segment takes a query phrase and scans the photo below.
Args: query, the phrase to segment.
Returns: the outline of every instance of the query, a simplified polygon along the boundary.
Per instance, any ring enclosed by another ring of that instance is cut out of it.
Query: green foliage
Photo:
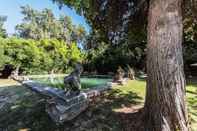
[[[1,69],[3,65],[5,60],[4,51],[3,45],[0,44],[0,69]]]
[[[87,52],[86,61],[86,70],[91,71],[97,70],[98,72],[103,73],[110,72],[114,72],[117,70],[118,66],[121,66],[125,68],[128,66],[126,65],[132,65],[130,66],[135,67],[138,69],[143,69],[143,68],[145,64],[145,53],[146,43],[133,43],[127,44],[127,43],[119,45],[114,46],[110,46],[110,45],[103,42],[99,45],[100,46],[88,50]]]
[[[59,41],[55,39],[49,40],[45,39],[40,41],[39,46],[41,48],[42,52],[42,59],[43,63],[42,66],[43,70],[52,71],[52,72],[56,72],[60,71],[68,69],[67,68],[69,59],[70,59],[68,54],[68,50],[70,50],[67,46],[63,41]]]
[[[146,15],[147,8],[140,8],[142,7],[146,7],[148,2],[147,1],[127,0],[114,0],[116,1],[110,0],[112,1],[104,0],[97,1],[87,0],[51,0],[57,3],[61,6],[66,5],[70,7],[71,8],[75,9],[78,14],[83,15],[86,19],[88,23],[92,28],[93,31],[97,31],[101,36],[102,34],[102,39],[109,44],[118,44],[128,38],[128,33],[133,29],[130,27],[139,27],[142,29],[146,30],[145,23],[147,22]]]
[[[19,66],[20,67],[24,70],[30,66],[32,66],[32,68],[35,64],[35,60],[38,56],[40,54],[37,54],[36,50],[39,50],[36,47],[35,43],[31,41],[24,40],[13,38],[9,39],[6,39],[4,44],[5,48],[5,55],[9,57],[10,59],[7,63],[7,64],[14,65],[15,68]]]
[[[197,63],[197,19],[192,18],[194,17],[194,14],[193,9],[192,7],[196,4],[192,3],[189,2],[192,2],[193,1],[186,1],[185,0],[185,4],[188,6],[185,6],[185,17],[183,22],[184,26],[184,39],[183,48],[184,46],[183,50],[185,66],[186,67],[190,66],[190,64]],[[197,1],[193,0],[194,1],[193,2],[197,2]]]
[[[77,45],[84,45],[85,40],[86,36],[86,31],[82,25],[73,25],[71,18],[67,16],[61,15],[57,20],[53,13],[50,9],[44,9],[41,11],[36,10],[27,5],[21,7],[21,12],[24,17],[22,23],[17,25],[16,28],[17,34],[14,35],[18,37],[6,38],[7,39],[2,38],[0,42],[0,67],[4,67],[4,65],[12,65],[15,69],[19,67],[20,71],[25,74],[32,74],[49,73],[53,73],[64,72],[68,70],[70,65],[70,61],[76,62],[77,61],[82,61],[84,56],[80,50]],[[6,17],[0,16],[0,37],[6,37],[6,33],[3,27]]]
[[[75,62],[81,60],[79,59],[83,58],[83,55],[76,44],[74,43],[73,43],[70,45],[70,49],[68,53],[70,54],[68,55],[71,60]]]
[[[1,61],[1,65],[5,65],[7,64],[15,66],[13,67],[15,68],[19,67],[21,73],[26,74],[34,74],[49,73],[53,72],[56,73],[60,73],[64,72],[69,68],[69,64],[68,62],[73,59],[75,59],[75,61],[80,61],[82,58],[81,52],[77,46],[75,45],[77,44],[71,44],[74,46],[69,47],[64,41],[60,41],[56,39],[43,39],[39,41],[14,38],[9,38],[5,39],[2,39],[0,45],[3,45],[4,49],[0,47],[0,57],[4,57],[2,59],[6,57],[6,61]]]
[[[0,38],[0,69],[2,69],[6,63],[10,61],[10,58],[6,55],[5,54],[6,45],[5,47],[6,39],[2,38]]]
[[[123,68],[127,64],[137,68],[143,69],[145,66],[145,59],[147,35],[147,17],[148,1],[126,0],[102,0],[98,1],[86,0],[52,0],[61,6],[66,5],[76,10],[80,14],[84,16],[89,24],[92,28],[92,31],[88,37],[87,45],[85,45],[85,49],[88,50],[86,63],[86,67],[90,70],[101,70],[102,72],[109,71],[115,71],[120,64]],[[184,50],[184,60],[186,65],[192,64],[197,62],[197,16],[197,5],[197,0],[184,0],[184,6],[183,11],[184,17],[183,21],[184,25]],[[107,49],[102,43],[103,42],[108,45]],[[113,41],[118,38],[120,40]]]
[[[145,51],[146,37],[147,39],[146,32],[146,25],[147,20],[144,14],[145,10],[141,8],[136,8],[139,2],[134,0],[129,1],[129,0],[124,1],[120,0],[114,1],[100,0],[102,1],[80,0],[72,0],[74,1],[66,0],[52,0],[60,5],[60,6],[65,4],[72,8],[76,10],[79,14],[84,16],[89,24],[92,28],[87,40],[86,45],[84,46],[87,51],[87,59],[85,62],[86,66],[85,66],[88,71],[92,71],[96,70],[103,73],[114,71],[118,68],[119,65],[123,67],[127,65],[131,65],[138,68],[142,69],[145,64]],[[140,4],[142,6],[148,4],[145,2]],[[137,17],[140,16],[141,18]]]
[[[54,39],[63,40],[68,43],[74,42],[81,43],[84,41],[86,34],[86,32],[83,26],[80,25],[78,26],[73,25],[71,18],[67,16],[61,15],[59,19],[56,19],[53,13],[50,9],[45,9],[41,11],[36,10],[27,5],[28,6],[23,6],[21,7],[22,11],[21,13],[24,15],[23,22],[24,23],[19,24],[16,26],[17,34],[18,35],[23,38],[39,40],[42,39]]]
[[[7,37],[7,35],[6,31],[3,27],[4,24],[7,19],[8,18],[4,16],[0,16],[0,37],[4,37],[3,38]]]

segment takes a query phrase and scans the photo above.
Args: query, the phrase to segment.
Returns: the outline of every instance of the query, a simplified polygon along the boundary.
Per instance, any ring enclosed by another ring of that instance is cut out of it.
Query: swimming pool
[[[100,78],[92,77],[93,78],[89,77],[81,77],[81,83],[82,89],[85,89],[93,87],[102,85],[106,85],[107,83],[112,81],[112,79],[110,78],[102,78],[98,77]],[[64,87],[63,78],[65,77],[55,77],[52,79],[49,77],[45,77],[47,78],[32,78],[32,80],[36,81],[43,84],[51,86],[58,88],[62,88]]]

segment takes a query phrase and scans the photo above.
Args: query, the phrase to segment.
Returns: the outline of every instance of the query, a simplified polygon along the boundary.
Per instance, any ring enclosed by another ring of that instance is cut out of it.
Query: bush
[[[33,40],[29,40],[14,38],[8,38],[6,39],[2,39],[0,43],[0,58],[2,57],[6,57],[6,60],[1,59],[0,66],[7,65],[12,65],[15,69],[19,67],[20,72],[24,74],[31,74],[52,73],[50,72],[58,73],[62,73],[66,71],[69,67],[69,61],[72,59],[76,61],[80,61],[82,58],[82,54],[79,48],[74,43],[69,46],[63,41],[61,41],[54,39],[46,39],[37,41]]]

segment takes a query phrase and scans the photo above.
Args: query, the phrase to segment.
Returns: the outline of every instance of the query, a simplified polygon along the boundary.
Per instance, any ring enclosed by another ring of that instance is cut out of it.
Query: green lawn
[[[193,131],[197,131],[197,79],[194,80],[189,82],[188,82],[187,86],[186,90],[187,88],[187,102],[190,118],[191,123],[193,130]]]
[[[192,131],[197,131],[197,79],[193,80],[189,80],[187,83],[186,92],[187,99],[187,103],[189,114],[189,119],[191,123],[192,127]],[[138,99],[136,99],[134,100],[140,103],[138,104],[143,104],[145,95],[145,90],[146,82],[142,80],[132,80],[134,81],[129,81],[126,85],[122,86],[118,86],[118,90],[120,89],[121,92],[118,93],[124,95],[122,94],[128,95],[132,93],[132,94],[136,94]]]
[[[81,115],[78,120],[77,118],[76,121],[78,121],[82,122],[84,121],[80,119],[89,119],[93,124],[94,122],[94,127],[110,129],[110,130],[117,131],[121,130],[123,125],[119,115],[117,117],[117,113],[123,115],[134,111],[135,109],[143,106],[145,95],[145,90],[146,82],[143,80],[132,80],[134,81],[129,81],[126,85],[122,86],[118,86],[102,97],[94,104],[88,109],[88,114],[90,111],[92,115],[90,119],[88,116],[90,115],[86,115],[86,113],[81,114]],[[189,114],[189,119],[191,123],[190,123],[192,127],[192,131],[197,131],[197,80],[193,80],[193,81],[190,80],[187,85],[186,90],[187,88],[187,102]],[[1,87],[7,86],[8,85],[12,85],[12,87],[17,84],[16,82],[9,80],[0,80],[0,93],[2,89]],[[20,94],[23,95],[22,92],[25,93],[25,92],[19,90],[21,86],[16,86],[16,94]],[[11,92],[15,93],[14,92],[14,89],[10,87]],[[44,125],[48,124],[45,122],[41,122],[46,124],[42,124]],[[9,87],[5,89],[9,90]],[[36,119],[33,121],[37,121]],[[43,125],[43,129],[45,128]]]

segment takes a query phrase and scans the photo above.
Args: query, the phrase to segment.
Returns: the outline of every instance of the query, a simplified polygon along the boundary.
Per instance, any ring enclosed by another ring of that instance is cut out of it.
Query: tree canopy
[[[143,28],[144,24],[145,22],[146,24],[146,18],[143,12],[147,10],[147,9],[142,7],[146,7],[147,3],[146,1],[142,1],[138,2],[137,0],[131,0],[133,1],[127,0],[97,0],[93,1],[89,0],[76,0],[72,1],[66,0],[54,0],[52,1],[58,2],[60,6],[64,4],[68,5],[70,7],[75,9],[79,14],[84,15],[88,22],[92,28],[93,32],[98,32],[103,35],[102,36],[101,38],[106,42],[113,44],[117,44],[125,40],[124,38],[128,36],[129,32],[131,32],[130,28],[128,27],[133,26],[133,27],[137,25]],[[140,15],[142,17],[137,17]]]
[[[149,0],[93,0],[72,0],[74,1],[66,0],[52,0],[61,6],[66,5],[74,9],[81,15],[85,16],[88,23],[92,29],[88,38],[86,45],[86,49],[90,51],[89,58],[93,52],[97,52],[101,48],[105,48],[104,44],[111,45],[103,52],[102,56],[106,59],[100,59],[100,55],[92,61],[95,61],[89,64],[94,65],[96,59],[98,59],[99,65],[109,66],[109,59],[113,59],[112,62],[119,61],[120,58],[126,62],[120,62],[116,64],[115,69],[120,64],[125,63],[122,65],[130,64],[138,68],[145,67],[145,65],[139,65],[144,63],[145,59],[147,35],[147,15],[149,4]],[[192,63],[197,62],[196,56],[197,48],[196,49],[197,41],[197,31],[196,12],[196,8],[197,0],[185,0],[183,4],[184,8],[183,9],[184,35],[184,39],[183,43],[184,47],[184,56],[185,64],[189,65]],[[127,57],[129,56],[131,62],[129,64]],[[121,47],[124,51],[120,51]],[[114,68],[110,67],[109,68],[114,70]],[[138,51],[136,55],[136,48]],[[118,56],[122,54],[121,58]],[[102,45],[104,47],[98,47]],[[136,60],[140,58],[140,61]]]
[[[36,10],[27,5],[28,6],[22,6],[21,9],[22,10],[21,13],[22,13],[24,17],[23,19],[23,23],[17,25],[16,27],[17,35],[18,35],[23,38],[39,40],[42,39],[50,39],[54,38],[56,39],[63,40],[68,43],[75,42],[80,43],[84,42],[84,39],[86,35],[86,32],[83,26],[79,25],[73,25],[71,18],[67,16],[61,15],[58,20],[54,15],[53,12],[49,9],[44,9],[41,11]]]

